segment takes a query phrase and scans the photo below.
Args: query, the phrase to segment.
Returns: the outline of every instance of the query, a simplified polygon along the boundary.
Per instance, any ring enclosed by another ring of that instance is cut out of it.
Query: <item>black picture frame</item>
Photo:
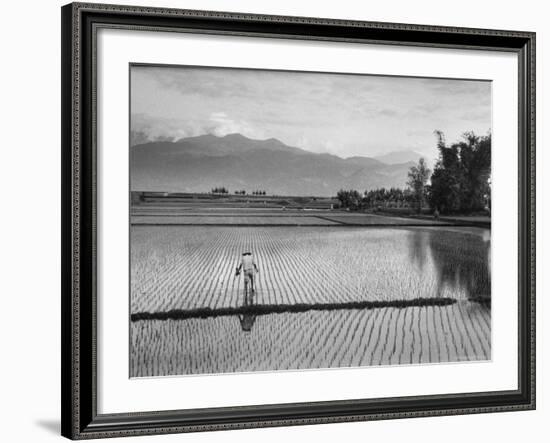
[[[308,424],[535,409],[535,33],[526,32],[431,26],[298,17],[275,16],[96,4],[73,3],[62,7],[61,65],[62,139],[62,330],[62,435],[72,439],[94,438]],[[97,414],[96,329],[96,187],[97,173],[95,135],[95,38],[98,27],[109,28],[160,30],[334,41],[505,51],[517,54],[519,62],[519,137],[518,141],[519,177],[519,215],[518,360],[518,390],[376,399],[362,399],[304,403],[109,414]]]

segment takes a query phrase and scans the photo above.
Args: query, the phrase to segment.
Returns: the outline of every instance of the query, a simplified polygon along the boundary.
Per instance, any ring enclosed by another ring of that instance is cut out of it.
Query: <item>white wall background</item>
[[[0,293],[2,300],[0,315],[0,368],[1,440],[9,442],[21,441],[38,442],[59,441],[60,387],[60,202],[60,7],[64,2],[56,0],[3,3],[0,45],[0,109],[1,115],[0,208]],[[377,442],[405,439],[409,442],[522,441],[545,441],[543,434],[548,428],[550,392],[543,375],[546,361],[548,322],[540,320],[550,317],[550,305],[543,297],[548,291],[548,280],[544,274],[548,262],[549,238],[542,229],[548,218],[549,204],[542,201],[548,193],[549,180],[542,177],[550,161],[545,151],[545,111],[550,103],[550,96],[545,83],[545,69],[550,59],[550,33],[545,29],[550,23],[550,14],[542,1],[468,0],[449,2],[422,0],[390,0],[383,2],[288,0],[178,0],[110,1],[117,3],[288,15],[300,15],[352,19],[537,31],[537,73],[538,173],[537,184],[538,264],[538,411],[346,424],[340,424],[149,437],[138,437],[138,441],[222,442],[339,441],[367,440]]]

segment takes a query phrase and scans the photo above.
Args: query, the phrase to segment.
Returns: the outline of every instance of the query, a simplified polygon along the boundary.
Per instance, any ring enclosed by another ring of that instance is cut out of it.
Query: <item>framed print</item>
[[[535,34],[523,32],[75,3],[62,7],[62,435],[76,439],[534,409],[535,405]]]

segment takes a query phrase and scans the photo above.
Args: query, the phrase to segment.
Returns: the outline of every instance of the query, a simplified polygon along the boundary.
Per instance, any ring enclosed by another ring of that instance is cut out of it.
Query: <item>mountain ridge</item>
[[[207,192],[213,187],[224,186],[232,191],[243,189],[251,191],[257,189],[266,190],[267,194],[333,196],[341,188],[355,189],[361,191],[378,187],[405,187],[410,162],[388,165],[374,158],[357,156],[346,158],[327,153],[319,154],[287,145],[277,139],[255,140],[236,133],[220,137],[210,134],[180,139],[172,142],[166,141],[151,142],[134,145],[130,150],[131,174],[131,189],[137,191],[184,192]]]

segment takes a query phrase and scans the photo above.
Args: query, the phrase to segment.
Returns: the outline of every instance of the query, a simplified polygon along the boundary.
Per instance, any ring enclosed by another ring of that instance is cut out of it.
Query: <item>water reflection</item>
[[[422,285],[418,286],[417,297],[464,300],[465,299],[489,304],[491,299],[490,240],[490,230],[473,232],[466,229],[420,229],[401,231],[406,235],[396,238],[399,249],[392,251],[390,242],[387,253],[403,257],[409,262],[410,266],[401,262],[407,272],[411,273],[411,282],[416,280],[412,274],[419,273],[422,277]],[[272,314],[276,311],[265,312],[264,305],[257,306],[256,293],[250,292],[242,295],[237,316],[242,331],[251,333],[258,315]],[[402,288],[409,284],[406,278],[385,282],[381,285],[382,293],[395,294],[387,297],[382,301],[407,299]],[[325,306],[315,305],[317,309],[341,309],[345,308],[332,300]],[[380,284],[380,273],[370,272],[368,277],[372,285]],[[348,300],[347,302],[358,302],[363,301],[359,295],[357,299]],[[367,301],[381,302],[380,298]]]
[[[247,313],[246,310],[243,314],[239,314],[238,317],[241,327],[242,331],[249,332],[251,331],[254,324],[256,320],[257,315],[251,313]],[[245,308],[253,306],[254,302],[254,292],[249,292],[244,295],[244,302],[242,307]]]
[[[490,231],[484,231],[481,236],[467,232],[453,232],[451,236],[447,230],[412,230],[409,237],[409,257],[412,263],[422,271],[429,257],[431,256],[436,275],[437,285],[437,296],[441,296],[445,288],[458,292],[463,292],[468,299],[484,301],[489,301],[491,296],[490,251]]]
[[[422,271],[427,260],[429,256],[429,247],[428,242],[429,232],[417,230],[413,230],[408,238],[409,238],[409,259],[412,264],[417,266],[420,271]]]

